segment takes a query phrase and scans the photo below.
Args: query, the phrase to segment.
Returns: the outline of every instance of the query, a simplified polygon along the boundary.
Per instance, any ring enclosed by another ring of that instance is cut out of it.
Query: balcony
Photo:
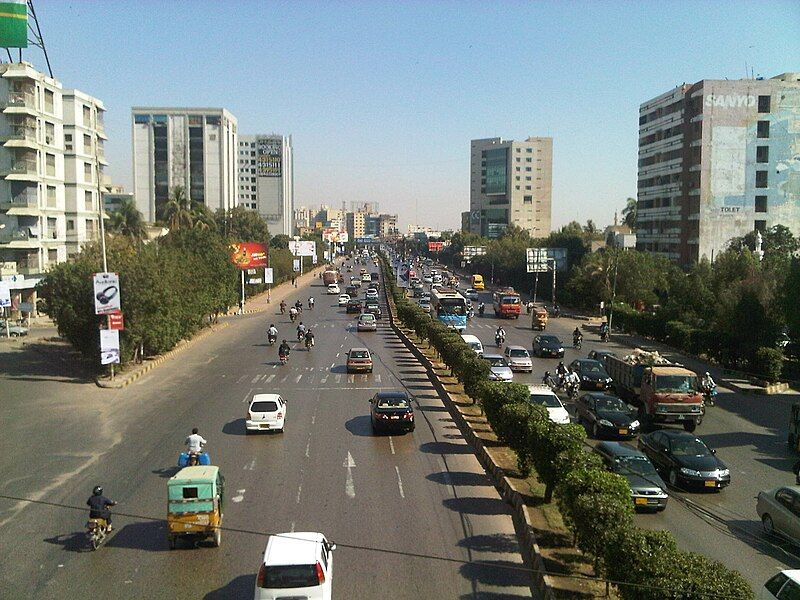
[[[0,244],[12,247],[25,248],[37,248],[40,244],[39,236],[34,234],[36,228],[26,227],[19,227],[8,231],[5,229],[0,230]]]
[[[34,181],[38,179],[38,173],[37,162],[34,160],[18,160],[13,162],[9,168],[0,169],[0,175],[4,176],[7,180],[19,180]]]
[[[0,199],[0,209],[9,211],[9,214],[20,215],[39,215],[39,205],[37,193],[23,192],[13,196]]]
[[[21,147],[36,148],[38,147],[37,138],[37,131],[35,126],[14,126],[11,132],[4,136],[0,137],[0,141],[2,141],[4,146],[9,147]]]
[[[9,92],[8,99],[1,105],[5,114],[25,114],[36,115],[36,100],[35,96],[32,92],[16,91]]]

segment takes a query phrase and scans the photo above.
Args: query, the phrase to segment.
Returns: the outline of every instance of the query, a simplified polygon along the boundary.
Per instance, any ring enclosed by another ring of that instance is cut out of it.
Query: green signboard
[[[27,48],[28,42],[27,34],[28,32],[28,21],[27,4],[25,0],[7,0],[5,1],[0,1],[0,47],[9,48]]]

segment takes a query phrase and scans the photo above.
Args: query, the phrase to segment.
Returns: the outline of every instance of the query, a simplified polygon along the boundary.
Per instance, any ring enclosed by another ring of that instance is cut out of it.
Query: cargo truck
[[[323,272],[323,282],[325,286],[335,283],[337,283],[338,279],[338,274],[336,270],[327,270]]]
[[[519,318],[521,311],[521,302],[520,295],[512,288],[507,288],[493,293],[493,308],[496,317],[507,318]]]
[[[603,357],[606,370],[613,380],[618,395],[637,406],[642,427],[655,423],[672,423],[682,425],[685,430],[691,432],[702,422],[704,411],[702,394],[698,390],[698,380],[696,374],[680,365],[670,362],[657,354],[636,349],[633,353],[623,358],[619,358],[610,354]]]

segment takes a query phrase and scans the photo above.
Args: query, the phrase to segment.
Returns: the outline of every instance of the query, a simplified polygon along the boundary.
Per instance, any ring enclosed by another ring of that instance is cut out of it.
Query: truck
[[[325,286],[335,283],[337,283],[338,279],[338,274],[336,270],[329,269],[323,272],[323,282]]]
[[[513,286],[505,289],[497,291],[493,293],[493,308],[496,317],[509,318],[519,318],[521,311],[521,302],[520,295],[516,293]]]
[[[702,421],[704,413],[703,397],[699,390],[697,375],[681,365],[671,362],[657,353],[636,349],[632,353],[622,358],[609,354],[605,355],[603,359],[607,372],[613,380],[617,394],[638,408],[639,418],[643,427],[653,423],[673,423],[682,425],[686,431],[693,432]]]

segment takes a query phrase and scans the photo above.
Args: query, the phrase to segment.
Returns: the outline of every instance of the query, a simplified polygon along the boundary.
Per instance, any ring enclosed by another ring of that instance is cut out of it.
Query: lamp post
[[[613,243],[614,251],[614,275],[612,287],[612,297],[609,309],[608,322],[608,330],[610,336],[611,327],[612,323],[616,291],[618,269],[619,249],[616,238],[615,238]]]

